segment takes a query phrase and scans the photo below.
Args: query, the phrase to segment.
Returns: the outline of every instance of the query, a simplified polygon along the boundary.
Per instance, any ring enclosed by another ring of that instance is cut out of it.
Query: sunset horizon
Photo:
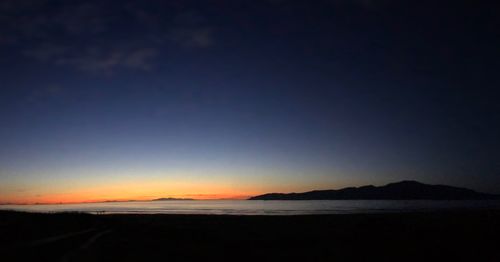
[[[500,234],[500,6],[493,1],[291,0],[0,0],[0,261],[70,262],[205,261],[500,261],[497,239]]]
[[[418,5],[411,9],[401,3],[328,2],[310,4],[291,1],[265,1],[254,4],[177,2],[152,1],[148,4],[131,1],[118,7],[111,1],[77,1],[73,4],[52,0],[18,2],[7,0],[0,8],[3,25],[0,29],[1,102],[0,153],[0,203],[78,202],[123,199],[144,199],[174,195],[205,194],[231,198],[269,192],[289,192],[414,180],[435,184],[449,184],[490,193],[500,193],[500,179],[497,161],[500,128],[495,90],[499,79],[493,73],[495,47],[490,40],[489,27],[469,27],[461,18],[469,9],[459,4],[443,21],[429,13],[428,20],[422,18],[431,10]],[[474,39],[451,29],[462,26]],[[470,45],[476,42],[483,47],[471,53]],[[477,22],[487,24],[489,16]]]
[[[400,181],[392,181],[384,184],[354,184],[339,186],[330,186],[323,185],[304,187],[292,187],[288,189],[281,187],[281,190],[275,190],[271,188],[267,190],[240,192],[214,193],[205,189],[202,191],[186,193],[158,193],[147,195],[143,195],[134,191],[129,197],[123,195],[121,188],[133,189],[134,187],[143,188],[134,183],[113,188],[117,193],[110,193],[110,188],[101,189],[97,188],[97,192],[89,191],[78,192],[72,188],[71,193],[63,194],[49,194],[37,196],[31,199],[24,197],[15,198],[16,196],[9,198],[9,196],[4,198],[0,205],[13,205],[68,204],[100,203],[109,202],[151,201],[162,199],[177,200],[175,199],[183,200],[187,199],[192,200],[245,200],[258,195],[262,195],[270,193],[299,193],[311,191],[326,190],[336,190],[348,188],[353,188],[371,186],[380,186],[393,183],[399,183]],[[106,191],[107,197],[94,198],[99,195],[99,191],[103,192]],[[496,192],[483,192],[468,188],[477,192],[498,195]],[[233,190],[238,187],[233,186],[226,188]],[[401,181],[414,181],[409,179]],[[448,186],[457,186],[455,185],[445,184]],[[421,183],[423,181],[415,181]],[[444,184],[436,184],[439,185],[446,185]],[[189,188],[191,186],[185,185]]]

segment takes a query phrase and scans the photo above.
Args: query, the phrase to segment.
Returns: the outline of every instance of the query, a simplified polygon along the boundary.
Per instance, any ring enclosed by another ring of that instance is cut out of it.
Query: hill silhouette
[[[172,201],[187,200],[195,200],[191,198],[174,198],[168,197],[170,198],[161,198],[151,200],[153,201]]]
[[[500,199],[499,195],[482,193],[469,189],[443,185],[431,185],[425,184],[415,181],[402,181],[378,187],[371,185],[359,187],[349,187],[337,190],[318,190],[300,193],[271,193],[255,196],[248,199],[250,200],[475,200]]]

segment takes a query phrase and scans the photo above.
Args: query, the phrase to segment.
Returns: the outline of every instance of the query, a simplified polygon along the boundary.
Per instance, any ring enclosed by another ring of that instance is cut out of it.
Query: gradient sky
[[[367,0],[269,1],[103,1],[1,0],[0,5],[0,203],[70,202],[171,197],[216,198],[242,198],[259,193],[301,191],[373,184],[378,185],[405,179],[467,187],[485,192],[500,193],[500,104],[498,96],[500,64],[500,20],[497,9],[479,1],[374,1]]]

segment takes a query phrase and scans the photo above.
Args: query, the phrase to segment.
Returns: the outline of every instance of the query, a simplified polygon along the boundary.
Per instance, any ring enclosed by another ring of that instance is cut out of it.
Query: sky
[[[499,96],[500,20],[497,8],[486,1],[452,1],[328,0],[306,1],[279,0],[245,1],[224,0],[216,1],[112,1],[1,0],[0,8],[0,203],[60,203],[134,199],[143,200],[164,197],[186,197],[199,199],[242,198],[269,192],[295,192],[409,180],[466,187],[485,192],[500,193],[500,109]]]

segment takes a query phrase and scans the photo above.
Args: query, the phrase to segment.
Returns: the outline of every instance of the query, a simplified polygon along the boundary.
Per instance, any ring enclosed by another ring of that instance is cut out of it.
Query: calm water
[[[287,215],[310,214],[336,214],[359,213],[376,213],[399,212],[444,210],[461,209],[500,209],[500,201],[427,201],[415,200],[409,201],[365,200],[328,200],[306,201],[256,201],[234,200],[201,200],[197,201],[148,201],[80,204],[50,205],[8,205],[0,206],[0,209],[19,210],[37,212],[59,212],[74,211],[94,213],[135,213],[150,214],[154,213],[171,214],[218,214],[241,215]]]

